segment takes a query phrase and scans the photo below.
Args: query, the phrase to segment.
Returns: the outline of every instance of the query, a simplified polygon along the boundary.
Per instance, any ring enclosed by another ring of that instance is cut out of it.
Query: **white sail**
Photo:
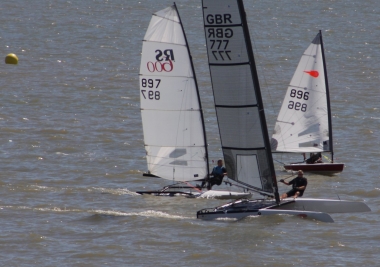
[[[199,96],[187,43],[176,7],[172,6],[155,13],[152,18],[144,38],[142,52],[140,71],[140,102],[147,161],[149,173],[162,178],[177,181],[188,181],[201,179],[207,176],[207,154],[204,128]]]
[[[213,88],[215,105],[218,121],[225,164],[229,177],[246,186],[262,192],[270,193],[273,197],[277,190],[275,174],[260,89],[243,4],[242,0],[203,0],[204,25],[208,55],[208,59]]]
[[[312,42],[303,54],[288,88],[279,114],[277,119],[272,137],[272,150],[280,152],[326,152],[332,150],[331,129],[329,129],[329,121],[330,117],[329,113],[327,84],[326,82],[324,61],[322,52],[321,33],[318,33]]]

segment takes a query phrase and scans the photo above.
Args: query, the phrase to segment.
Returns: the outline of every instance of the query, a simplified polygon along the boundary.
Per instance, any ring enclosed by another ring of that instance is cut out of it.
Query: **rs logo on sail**
[[[172,71],[174,67],[173,63],[174,59],[174,54],[173,49],[167,49],[162,51],[158,49],[158,50],[155,51],[156,55],[156,62],[149,61],[147,64],[147,69],[148,67],[149,72],[170,72]]]
[[[159,50],[157,50],[155,51],[156,55],[156,60],[159,61],[165,60],[166,61],[171,61],[169,60],[175,61],[174,58],[174,54],[172,49],[167,49],[163,51]]]

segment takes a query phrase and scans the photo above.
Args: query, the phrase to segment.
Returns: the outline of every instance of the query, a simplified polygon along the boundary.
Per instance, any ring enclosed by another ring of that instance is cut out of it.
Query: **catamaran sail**
[[[202,191],[187,182],[207,178],[209,173],[208,160],[208,155],[202,108],[193,65],[184,31],[177,9],[175,5],[154,13],[144,38],[140,70],[140,92],[141,110],[144,138],[149,175],[173,181],[173,184],[158,191],[142,191],[136,192],[143,194],[170,195],[177,194],[199,195]],[[213,190],[201,195],[205,197],[234,198],[251,195],[248,193],[243,193],[217,190]],[[186,192],[180,191],[186,187]]]
[[[227,167],[232,170],[231,178],[247,186],[256,190],[267,198],[251,200],[243,199],[214,208],[204,209],[197,212],[197,218],[207,220],[222,218],[231,218],[240,219],[252,215],[263,215],[282,214],[302,216],[326,222],[333,222],[332,217],[325,212],[362,212],[370,210],[366,204],[361,202],[319,199],[284,199],[280,203],[268,135],[260,91],[244,8],[242,0],[203,0],[204,24],[210,70],[212,81],[223,151]]]
[[[249,188],[264,194],[278,197],[277,186],[270,145],[258,78],[247,25],[242,1],[230,0],[215,1],[211,0],[203,0],[204,25],[209,64],[217,116],[225,164],[230,178]]]
[[[272,148],[274,152],[314,153],[321,152],[331,152],[333,162],[333,144],[329,90],[321,31],[319,32],[302,56],[288,88],[280,111],[277,119],[272,137]],[[289,165],[285,165],[286,169],[310,171],[321,171],[338,172],[343,170],[344,164],[301,164],[297,163],[296,166]]]

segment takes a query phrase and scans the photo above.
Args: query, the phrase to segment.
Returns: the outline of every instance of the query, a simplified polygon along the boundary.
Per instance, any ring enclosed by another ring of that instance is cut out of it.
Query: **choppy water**
[[[15,0],[0,3],[0,57],[12,52],[19,56],[19,65],[0,65],[0,167],[0,266],[297,266],[377,266],[380,259],[379,196],[380,91],[379,86],[380,59],[379,31],[380,1],[333,1],[321,0],[245,1],[262,86],[267,119],[271,132],[286,89],[301,55],[319,30],[323,30],[328,66],[332,105],[336,160],[347,163],[344,172],[336,177],[309,175],[308,196],[364,200],[373,212],[360,214],[334,214],[335,223],[329,224],[285,216],[255,217],[238,222],[203,222],[196,219],[195,212],[201,208],[212,207],[225,202],[220,200],[144,197],[135,195],[132,191],[158,188],[167,183],[159,179],[153,181],[140,175],[146,169],[139,104],[138,73],[142,41],[152,13],[171,5],[173,1],[123,1],[119,0],[41,1]],[[178,0],[177,5],[184,24],[193,57],[205,112],[207,132],[212,160],[221,156],[207,64],[200,0]],[[276,162],[279,178],[287,176]],[[289,160],[283,156],[275,155],[278,161]],[[280,186],[282,192],[288,188]]]

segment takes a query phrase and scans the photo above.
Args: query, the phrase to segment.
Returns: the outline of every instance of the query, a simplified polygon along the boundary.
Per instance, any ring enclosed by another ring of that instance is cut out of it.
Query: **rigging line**
[[[328,157],[324,155],[322,155],[323,157],[331,162],[331,159]]]
[[[231,183],[228,176],[226,177],[227,179],[227,181],[222,181],[226,184],[225,185],[229,184],[230,186],[228,189],[228,190],[231,194],[232,191],[231,190],[232,184],[233,186],[232,181]]]
[[[201,193],[202,191],[191,184],[185,181],[182,183],[184,183],[196,190]]]
[[[154,16],[155,16],[162,19],[163,20],[165,20],[173,22],[177,24],[179,24],[181,23],[173,19],[169,19],[169,18],[158,15],[155,13],[153,14],[151,15]]]
[[[285,163],[277,160],[276,159],[272,159],[275,161],[281,164],[285,165]]]
[[[294,175],[293,173],[292,175],[290,175],[284,178],[280,178],[284,180],[285,180],[290,178],[295,176]]]
[[[143,42],[157,43],[162,44],[170,44],[180,46],[186,46],[186,45],[178,43],[166,42],[159,41],[147,40],[143,39]]]
[[[253,192],[264,196],[271,197],[272,199],[273,195],[270,193],[269,193],[262,191],[258,190],[260,189],[253,188],[246,186],[243,184],[239,184],[228,182],[223,182],[227,185],[228,183],[230,186],[234,186],[240,188],[244,190],[244,192]],[[244,197],[240,198],[238,199],[241,199],[246,198]]]

